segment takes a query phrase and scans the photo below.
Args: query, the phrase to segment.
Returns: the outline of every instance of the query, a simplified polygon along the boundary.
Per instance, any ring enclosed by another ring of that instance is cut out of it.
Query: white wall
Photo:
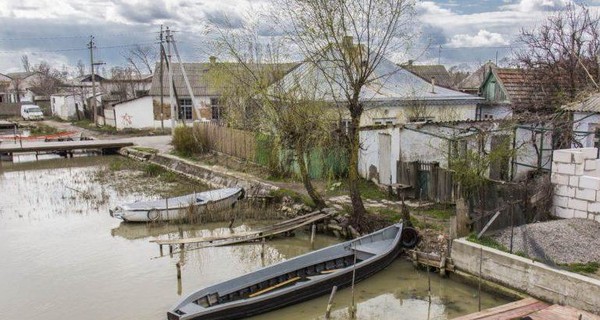
[[[144,128],[155,128],[155,124],[154,117],[152,99],[151,95],[144,97],[121,103],[114,105],[114,113],[116,121],[116,126],[117,130],[121,130],[127,128],[143,129]],[[160,126],[160,120],[159,122],[159,128]]]
[[[492,119],[496,120],[497,119],[507,119],[511,118],[513,113],[510,105],[506,105],[481,105],[481,119],[483,120]]]
[[[552,148],[552,132],[550,131],[536,133],[533,129],[536,127],[532,126],[530,130],[526,128],[520,127],[516,130],[515,146],[516,150],[513,180],[518,180],[524,177],[528,172],[537,168],[539,164],[538,152],[541,152],[541,167],[550,170],[552,164],[551,161],[552,151],[548,150],[540,151],[540,149],[548,149]]]
[[[404,105],[396,106],[383,106],[366,109],[361,118],[361,126],[365,126],[374,125],[374,119],[386,118],[395,119],[395,124],[408,123],[410,117],[415,116],[415,112],[420,116],[431,117],[433,121],[451,121],[474,120],[476,115],[476,102],[472,104],[464,105],[429,105],[421,107],[416,112],[414,107]]]
[[[573,131],[575,131],[575,139],[581,143],[583,147],[594,147],[594,132],[596,128],[600,128],[600,114],[594,114],[587,112],[573,112]],[[572,147],[576,147],[575,145]]]
[[[388,160],[390,164],[390,170],[392,183],[396,183],[397,179],[397,171],[396,173],[397,161],[400,156],[399,152],[400,138],[400,128],[390,128],[374,130],[366,130],[360,131],[360,137],[361,149],[359,153],[359,163],[358,167],[360,176],[364,178],[369,178],[369,169],[373,166],[379,173],[379,134],[391,134],[391,156]],[[385,178],[379,183],[387,185],[389,184],[389,178]]]

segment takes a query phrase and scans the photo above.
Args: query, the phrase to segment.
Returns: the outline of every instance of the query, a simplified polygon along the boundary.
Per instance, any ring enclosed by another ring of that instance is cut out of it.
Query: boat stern
[[[124,216],[124,209],[119,206],[118,206],[113,209],[109,209],[109,213],[111,217],[119,219],[126,221],[125,217]]]

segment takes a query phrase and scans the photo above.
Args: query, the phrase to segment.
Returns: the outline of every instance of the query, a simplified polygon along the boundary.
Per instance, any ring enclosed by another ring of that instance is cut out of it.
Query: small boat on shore
[[[356,282],[364,279],[387,267],[399,254],[405,248],[414,247],[418,241],[418,235],[415,229],[403,227],[402,222],[365,236],[305,254],[258,270],[196,291],[184,298],[167,312],[167,319],[175,320],[237,319],[252,316],[327,294],[331,291],[333,286],[340,288],[350,286],[354,278]]]
[[[177,197],[165,199],[146,201],[142,201],[119,205],[114,209],[110,210],[110,216],[129,222],[172,221],[175,220],[183,220],[189,217],[191,211],[195,215],[199,215],[208,210],[214,211],[218,211],[234,207],[238,200],[244,199],[244,188],[223,188]]]

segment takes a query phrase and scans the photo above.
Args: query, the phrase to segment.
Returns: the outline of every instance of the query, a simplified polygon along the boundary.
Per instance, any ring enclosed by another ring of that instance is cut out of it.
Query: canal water
[[[135,170],[119,170],[121,160],[114,157],[86,157],[0,165],[0,319],[50,319],[165,319],[166,311],[184,295],[200,287],[230,278],[310,251],[309,235],[298,231],[296,236],[267,242],[264,258],[261,259],[261,246],[253,244],[196,250],[160,257],[158,246],[149,240],[178,238],[181,232],[187,237],[224,235],[230,232],[226,223],[167,225],[126,224],[109,216],[108,209],[120,203],[152,198],[175,192],[201,191],[203,187],[191,181],[163,180]],[[426,272],[415,270],[409,262],[399,259],[386,270],[358,284],[355,290],[359,319],[446,319],[476,311],[478,303],[477,289],[431,274],[431,296],[428,295],[428,277]],[[323,319],[328,297],[323,297],[256,317],[253,319]],[[348,306],[352,300],[351,289],[343,289],[336,295],[332,319],[346,319]],[[233,232],[247,231],[265,224],[259,221],[237,221]],[[486,308],[506,303],[505,299],[484,294],[481,307]],[[319,248],[338,242],[336,238],[319,235],[314,245]],[[182,281],[178,282],[176,276],[176,263],[182,263]]]

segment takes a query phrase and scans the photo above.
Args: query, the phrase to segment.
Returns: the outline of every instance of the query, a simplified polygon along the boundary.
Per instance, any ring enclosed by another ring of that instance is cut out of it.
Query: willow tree
[[[213,62],[210,73],[210,78],[213,85],[219,89],[222,99],[221,103],[226,111],[225,120],[231,126],[254,130],[266,134],[275,147],[271,156],[279,163],[280,149],[291,151],[296,161],[300,177],[307,192],[318,209],[326,206],[322,196],[313,185],[310,175],[310,152],[327,146],[331,132],[331,124],[335,119],[330,117],[328,113],[323,113],[323,105],[316,92],[304,82],[302,87],[298,85],[299,78],[280,81],[290,68],[296,67],[297,63],[289,63],[290,59],[285,50],[281,50],[285,45],[284,39],[265,39],[260,36],[255,25],[248,23],[244,27],[233,30],[220,28],[216,30],[219,35],[214,42],[215,51],[223,55],[228,62]]]
[[[305,62],[319,70],[325,84],[320,85],[329,93],[325,94],[335,106],[344,111],[342,115],[343,119],[351,119],[346,138],[349,160],[348,184],[353,208],[352,222],[360,228],[366,221],[366,211],[359,190],[358,158],[360,149],[359,128],[363,112],[370,102],[365,93],[367,86],[379,87],[386,75],[376,71],[385,59],[405,53],[416,36],[414,25],[414,1],[408,0],[276,0],[275,6],[281,9],[277,15],[289,38],[306,58]]]

